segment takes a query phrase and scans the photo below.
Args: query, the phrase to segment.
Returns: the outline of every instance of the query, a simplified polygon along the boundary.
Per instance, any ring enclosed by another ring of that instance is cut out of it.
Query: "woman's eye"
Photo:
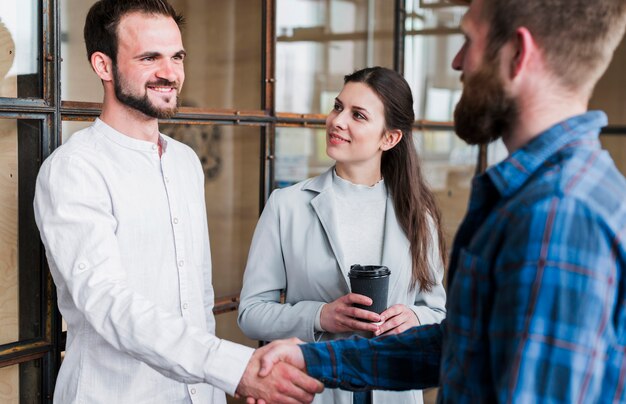
[[[334,103],[334,110],[337,111],[341,111],[342,109],[341,105],[336,103],[335,105]]]
[[[355,119],[366,119],[364,115],[358,112],[354,112],[353,115]]]

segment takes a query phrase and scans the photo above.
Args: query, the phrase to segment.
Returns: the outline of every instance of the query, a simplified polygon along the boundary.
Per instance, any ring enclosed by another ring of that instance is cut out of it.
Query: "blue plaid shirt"
[[[565,121],[544,132],[505,160],[474,179],[468,213],[456,236],[450,261],[448,316],[441,324],[417,327],[400,335],[367,339],[360,338],[302,345],[308,372],[329,386],[353,390],[370,389],[400,390],[440,385],[439,402],[466,403],[496,402],[519,403],[554,402],[599,403],[626,402],[626,182],[598,141],[599,129],[608,122],[603,112],[590,112]]]

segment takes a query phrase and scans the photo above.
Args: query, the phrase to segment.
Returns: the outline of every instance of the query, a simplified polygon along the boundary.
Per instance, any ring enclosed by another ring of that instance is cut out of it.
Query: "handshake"
[[[236,397],[247,397],[247,404],[292,403],[308,403],[312,401],[315,394],[323,391],[323,385],[317,380],[312,378],[305,373],[305,360],[298,344],[303,342],[296,338],[285,340],[278,340],[256,350],[249,362],[237,388]]]

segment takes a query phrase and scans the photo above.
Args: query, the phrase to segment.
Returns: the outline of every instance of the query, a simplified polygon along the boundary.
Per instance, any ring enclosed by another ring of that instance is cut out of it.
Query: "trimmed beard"
[[[113,65],[114,87],[115,95],[119,101],[127,106],[136,110],[150,117],[160,119],[168,119],[174,116],[178,112],[179,98],[176,94],[176,106],[169,108],[159,108],[152,103],[149,98],[147,92],[142,96],[140,96],[127,92],[128,84],[120,74],[115,64]],[[146,88],[148,85],[163,86],[171,86],[177,89],[179,88],[178,84],[164,79],[161,79],[154,82],[147,83]]]
[[[455,131],[460,138],[470,145],[485,145],[511,133],[513,128],[518,123],[519,112],[516,100],[505,93],[503,82],[498,73],[499,56],[493,60],[485,62],[484,66],[477,72],[471,75],[467,75],[461,97],[454,111]]]

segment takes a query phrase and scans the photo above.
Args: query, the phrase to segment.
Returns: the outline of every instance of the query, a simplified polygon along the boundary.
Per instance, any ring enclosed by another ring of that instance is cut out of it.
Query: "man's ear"
[[[537,45],[530,31],[525,27],[519,27],[516,31],[514,39],[512,41],[512,53],[510,61],[510,67],[509,72],[511,80],[515,78],[529,66],[529,63],[535,55],[537,51]]]
[[[403,136],[402,130],[396,129],[394,130],[386,130],[383,136],[382,142],[380,146],[381,150],[385,151],[389,150],[394,147],[399,143]]]
[[[95,73],[99,76],[101,80],[106,81],[113,81],[113,63],[111,58],[107,55],[101,52],[95,52],[91,55],[90,62],[91,60],[91,65]]]

